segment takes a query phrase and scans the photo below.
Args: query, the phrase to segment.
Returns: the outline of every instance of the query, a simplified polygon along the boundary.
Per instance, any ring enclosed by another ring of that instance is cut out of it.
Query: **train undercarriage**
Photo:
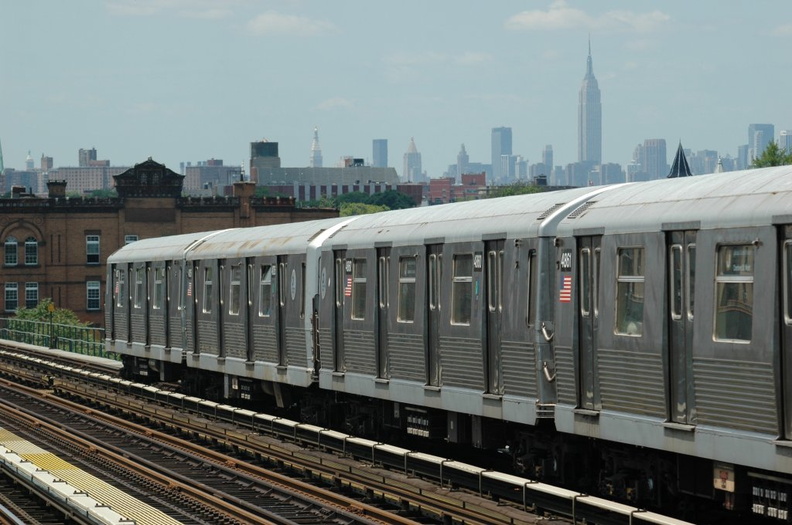
[[[729,465],[720,465],[708,460],[564,434],[555,431],[552,420],[542,418],[535,428],[458,413],[453,413],[311,388],[301,389],[208,372],[171,363],[161,363],[124,355],[124,377],[141,382],[177,384],[182,393],[272,414],[354,435],[497,470],[666,513],[697,522],[705,515],[710,523],[715,515],[728,522],[787,522],[792,498],[792,479]],[[718,486],[718,475],[723,481],[723,487]]]

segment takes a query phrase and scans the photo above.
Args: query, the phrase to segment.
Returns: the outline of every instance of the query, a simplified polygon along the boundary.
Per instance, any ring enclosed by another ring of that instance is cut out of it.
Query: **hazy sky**
[[[472,162],[490,162],[490,129],[505,125],[513,128],[513,151],[537,163],[545,144],[553,144],[556,165],[577,161],[577,95],[585,72],[589,34],[595,73],[602,93],[603,161],[627,164],[636,144],[648,138],[666,138],[670,157],[679,140],[691,150],[712,149],[735,157],[738,145],[747,143],[748,123],[773,123],[777,131],[792,128],[792,2],[764,0],[573,1],[531,0],[462,1],[260,0],[0,0],[0,140],[6,167],[22,169],[29,149],[38,168],[41,154],[54,157],[55,166],[77,166],[79,148],[97,148],[99,159],[110,159],[113,165],[132,165],[151,157],[178,172],[180,162],[220,158],[227,164],[248,163],[250,142],[263,139],[279,142],[283,166],[308,166],[313,128],[318,125],[325,166],[334,166],[343,155],[372,159],[372,138],[389,140],[389,163],[401,174],[404,154],[413,136],[429,177],[440,177],[464,143]]]

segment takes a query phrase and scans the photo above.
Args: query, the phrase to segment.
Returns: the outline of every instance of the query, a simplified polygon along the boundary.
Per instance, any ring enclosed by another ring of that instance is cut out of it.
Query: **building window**
[[[353,259],[353,265],[352,308],[352,319],[361,320],[365,320],[366,314],[366,286],[367,288],[366,277],[367,263],[365,259]]]
[[[25,284],[25,308],[32,309],[36,307],[38,303],[38,295],[39,287],[38,283],[34,282],[29,282]]]
[[[616,311],[616,333],[622,335],[641,336],[643,319],[645,270],[644,265],[644,248],[622,248],[618,250],[618,265]]]
[[[96,311],[100,310],[101,303],[100,300],[100,281],[86,281],[86,295],[87,301],[86,306],[88,311]]]
[[[4,287],[5,291],[5,311],[10,312],[16,311],[18,307],[18,283],[12,282],[7,282]]]
[[[145,267],[140,267],[135,269],[135,287],[134,306],[137,310],[143,308],[145,301]]]
[[[229,294],[229,315],[238,315],[240,310],[241,292],[242,264],[231,266]]]
[[[16,266],[18,263],[18,255],[17,248],[18,250],[17,240],[13,237],[8,237],[6,240],[4,245],[5,249],[5,255],[4,264],[7,266]]]
[[[452,300],[452,315],[451,320],[452,324],[463,325],[469,325],[471,320],[472,306],[473,258],[471,254],[454,255],[453,262]]]
[[[165,296],[165,267],[158,267],[154,269],[154,282],[151,308],[157,310],[163,308]]]
[[[87,258],[86,260],[87,264],[100,264],[100,235],[86,235],[86,254]]]
[[[754,261],[755,247],[751,245],[719,246],[717,253],[716,294],[715,315],[715,339],[719,341],[740,342],[750,342],[752,334],[752,326]]]
[[[268,265],[264,265],[260,267],[260,286],[259,309],[259,316],[264,317],[268,317],[271,315],[272,297],[272,266]]]
[[[38,264],[38,243],[34,237],[28,237],[25,242],[25,265],[29,266]]]
[[[416,268],[417,266],[416,257],[401,257],[399,263],[398,311],[397,322],[414,322],[415,314],[416,290]]]
[[[129,235],[125,235],[124,242],[125,245],[129,244],[138,240],[138,235],[130,234]]]
[[[204,282],[203,313],[212,313],[213,291],[213,267],[205,267],[204,270]]]

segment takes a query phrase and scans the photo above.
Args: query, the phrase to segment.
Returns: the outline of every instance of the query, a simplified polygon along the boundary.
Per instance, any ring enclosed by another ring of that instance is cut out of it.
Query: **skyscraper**
[[[314,129],[314,135],[312,143],[311,150],[310,167],[317,168],[323,167],[323,160],[321,148],[319,144],[318,129],[316,126]]]
[[[748,145],[749,149],[748,154],[748,160],[749,164],[753,163],[753,160],[762,155],[770,142],[774,140],[774,124],[750,124],[748,130]]]
[[[643,145],[641,163],[644,171],[647,175],[649,180],[653,180],[663,178],[667,176],[670,170],[667,161],[666,143],[665,139],[646,139]]]
[[[413,138],[411,137],[407,152],[404,154],[403,163],[404,168],[402,176],[403,182],[424,182],[422,167],[421,155],[417,150],[417,148]]]
[[[780,149],[788,154],[792,152],[792,130],[782,130],[779,134],[778,144]],[[2,166],[1,162],[2,158],[0,154],[0,169]]]
[[[553,149],[552,145],[546,145],[542,152],[542,163],[551,171],[553,167]]]
[[[592,165],[602,164],[602,124],[600,91],[593,70],[590,41],[589,42],[589,52],[587,60],[587,70],[580,89],[579,96],[578,135],[578,161]]]
[[[508,159],[512,154],[512,129],[509,127],[492,128],[492,174],[493,182],[500,181],[506,178],[509,174],[509,168]]]
[[[457,181],[461,181],[462,175],[467,173],[469,161],[469,156],[466,151],[464,144],[461,144],[461,149],[457,156],[457,171],[456,173],[457,177]]]
[[[373,143],[373,161],[372,163],[373,167],[388,167],[388,143],[387,139],[374,139],[372,145]]]

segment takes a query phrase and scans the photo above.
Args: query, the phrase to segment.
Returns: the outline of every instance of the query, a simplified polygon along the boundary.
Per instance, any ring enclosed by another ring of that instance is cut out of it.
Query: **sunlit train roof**
[[[551,210],[560,204],[567,204],[602,188],[579,188],[574,189],[464,202],[394,211],[361,216],[332,236],[327,245],[344,245],[348,247],[370,247],[380,240],[392,241],[394,246],[402,244],[423,244],[426,239],[443,239],[445,243],[469,240],[481,240],[484,234],[503,233],[506,238],[524,237],[529,232],[536,233],[544,218],[553,216]]]
[[[714,227],[721,228],[755,226],[772,224],[774,217],[792,214],[792,166],[775,167],[688,177],[667,179],[623,185],[608,190],[595,197],[585,210],[563,221],[558,234],[569,235],[569,229],[605,228],[605,233],[626,233],[643,231],[655,224],[655,230],[666,224],[696,223],[696,228],[704,229]]]
[[[202,239],[218,232],[198,232],[193,233],[138,240],[124,246],[112,254],[108,259],[108,263],[113,263],[118,261],[133,262],[156,260],[175,260],[181,258],[184,251]]]

